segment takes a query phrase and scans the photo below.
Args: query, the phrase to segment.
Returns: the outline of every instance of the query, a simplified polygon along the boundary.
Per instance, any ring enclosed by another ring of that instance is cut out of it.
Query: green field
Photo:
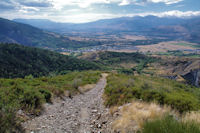
[[[173,51],[161,52],[157,52],[153,54],[165,56],[176,56],[183,57],[196,58],[200,58],[200,54],[192,53],[186,53],[182,51],[177,50]]]
[[[199,48],[200,46],[198,45],[187,43],[171,43],[171,45],[176,45],[183,46],[187,46],[195,48]]]

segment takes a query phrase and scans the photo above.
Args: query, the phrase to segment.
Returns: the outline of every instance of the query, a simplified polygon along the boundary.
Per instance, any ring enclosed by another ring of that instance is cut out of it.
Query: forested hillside
[[[135,71],[139,72],[137,73],[142,73],[143,69],[147,67],[147,64],[158,61],[160,59],[152,57],[139,53],[135,53],[111,52],[105,51],[107,52],[103,52],[93,53],[87,54],[80,56],[80,58],[95,62],[102,65],[103,66],[107,66],[109,70],[110,67],[110,70],[114,70],[114,69],[119,71],[119,72],[132,74]]]
[[[65,71],[83,70],[100,69],[100,67],[96,64],[89,61],[82,60],[71,57],[50,51],[37,48],[33,48],[19,45],[15,44],[0,44],[0,77],[10,78],[19,77],[23,77],[30,74],[36,77],[44,75],[48,75],[48,74],[57,72],[58,73]]]

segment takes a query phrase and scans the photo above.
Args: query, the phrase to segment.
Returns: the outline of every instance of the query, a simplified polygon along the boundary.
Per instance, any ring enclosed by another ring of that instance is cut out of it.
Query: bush
[[[4,108],[1,108],[0,111],[0,132],[3,133],[19,132],[23,132],[22,128],[20,124],[20,122],[16,117],[15,112],[12,108],[8,109]]]
[[[41,94],[41,93],[35,90],[31,89],[25,89],[24,93],[22,97],[22,99],[20,103],[22,106],[22,108],[27,109],[27,110],[35,113],[38,113],[41,111],[37,109],[41,109],[42,105],[43,102],[44,104],[44,98]],[[39,111],[39,112],[35,112],[35,111]]]
[[[143,129],[142,128],[142,133],[200,133],[200,126],[194,123],[190,122],[185,122],[187,123],[180,122],[176,120],[171,116],[167,116],[162,119],[158,120],[149,121],[145,123]]]
[[[81,79],[74,79],[72,83],[72,88],[73,88],[77,90],[79,89],[77,88],[81,85],[82,81]]]
[[[108,82],[104,92],[106,97],[105,104],[107,106],[117,105],[121,105],[125,103],[129,102],[134,98],[134,94],[136,97],[141,94],[140,93],[139,90],[133,88],[134,82],[134,80],[130,78],[131,79],[127,79],[127,82],[124,82],[124,79],[120,80],[120,79],[121,78],[114,75],[112,76],[114,77],[108,76]],[[121,76],[127,76],[122,74]]]
[[[147,102],[153,101],[158,102],[160,104],[164,104],[164,102],[165,94],[163,92],[155,90],[145,90],[147,91],[143,91],[141,97],[144,101],[149,101]]]
[[[129,75],[133,74],[133,70],[129,69],[126,69],[122,68],[124,69],[120,69],[119,68],[118,73],[126,74],[130,74]]]
[[[191,111],[198,110],[199,108],[199,102],[197,98],[193,95],[189,93],[183,92],[176,92],[172,93],[166,95],[168,96],[164,99],[166,104],[171,105],[171,107],[176,109],[179,110],[180,113],[182,113],[186,111]]]
[[[52,95],[50,91],[45,89],[39,89],[39,91],[44,97],[46,101],[47,102],[51,102],[51,99]]]

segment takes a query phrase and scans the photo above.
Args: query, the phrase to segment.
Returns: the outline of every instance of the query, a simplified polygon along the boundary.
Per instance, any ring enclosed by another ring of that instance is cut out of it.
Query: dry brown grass
[[[78,90],[82,93],[86,92],[90,90],[96,86],[96,84],[89,84],[82,86],[78,87]]]
[[[124,39],[133,41],[140,40],[147,40],[147,38],[143,36],[139,36],[131,35],[124,35],[123,37]]]
[[[113,116],[115,113],[119,111],[118,106],[112,106],[109,110],[110,114]]]
[[[154,103],[147,103],[135,101],[130,104],[123,106],[121,110],[120,111],[121,116],[119,116],[119,118],[114,121],[112,126],[113,130],[122,132],[123,133],[132,132],[136,132],[141,129],[143,125],[146,121],[151,120],[158,118],[162,118],[164,116],[168,113],[172,112],[172,111],[169,107],[163,106],[165,107],[162,107]]]
[[[120,63],[120,67],[121,66],[125,68],[132,69],[130,68],[136,67],[137,64],[135,63]]]
[[[199,124],[200,124],[200,111],[197,112],[193,111],[194,112],[189,112],[184,115],[186,116],[183,116],[182,121],[185,122],[193,122]]]
[[[149,51],[154,53],[155,52],[167,52],[169,50],[180,50],[189,49],[193,50],[196,49],[191,46],[175,45],[174,44],[182,43],[186,43],[190,44],[190,43],[182,41],[170,41],[168,42],[162,42],[157,44],[151,45],[145,45],[135,46],[140,49],[138,50],[141,52],[147,52]]]
[[[122,133],[126,133],[130,132],[135,133],[143,128],[143,124],[148,121],[151,121],[157,119],[161,119],[167,115],[169,115],[167,114],[173,115],[181,121],[187,123],[193,122],[200,125],[200,111],[197,111],[189,112],[184,115],[180,116],[180,114],[173,110],[169,107],[167,106],[163,106],[163,107],[155,103],[148,103],[137,101],[133,101],[133,102],[120,107],[114,106],[110,108],[110,114],[114,116],[115,113],[119,114],[118,118],[113,121],[112,127],[113,131],[119,132]]]
[[[61,52],[61,54],[66,55],[70,55],[70,53],[66,52]]]

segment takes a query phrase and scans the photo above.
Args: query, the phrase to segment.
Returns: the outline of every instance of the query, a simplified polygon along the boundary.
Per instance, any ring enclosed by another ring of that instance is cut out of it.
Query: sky
[[[121,17],[146,16],[149,15],[154,15],[160,17],[169,17],[173,16],[180,17],[185,17],[200,16],[200,0],[0,0],[0,17],[11,19],[21,18],[30,19],[47,19],[58,22],[82,23],[94,21],[101,19],[107,19]]]

